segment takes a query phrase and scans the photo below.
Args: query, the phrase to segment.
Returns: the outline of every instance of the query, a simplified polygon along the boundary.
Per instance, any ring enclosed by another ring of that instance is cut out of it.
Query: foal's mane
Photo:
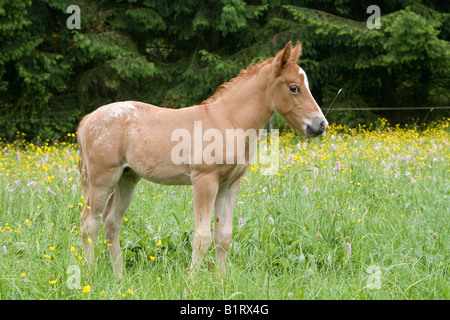
[[[240,82],[240,80],[247,78],[257,73],[265,66],[273,62],[274,56],[265,60],[262,60],[256,63],[252,63],[245,69],[241,70],[239,74],[235,77],[219,86],[218,87],[213,95],[207,99],[200,104],[207,104],[212,103],[218,99],[221,96],[230,88],[236,84]]]

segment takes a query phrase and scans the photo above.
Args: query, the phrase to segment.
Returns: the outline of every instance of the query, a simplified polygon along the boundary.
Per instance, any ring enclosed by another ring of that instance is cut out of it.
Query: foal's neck
[[[233,126],[244,130],[251,129],[258,130],[263,128],[273,114],[272,107],[272,102],[269,95],[270,80],[268,79],[267,70],[260,70],[260,72],[250,76],[248,79],[243,79],[229,88],[217,102],[217,106],[219,111]]]

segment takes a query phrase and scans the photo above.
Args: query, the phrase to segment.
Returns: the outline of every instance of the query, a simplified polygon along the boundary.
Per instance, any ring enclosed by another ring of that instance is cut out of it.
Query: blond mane
[[[212,103],[225,93],[226,91],[237,83],[239,83],[241,79],[247,78],[255,74],[265,66],[273,62],[274,56],[265,60],[262,60],[256,63],[252,63],[245,69],[240,71],[240,73],[235,77],[219,86],[218,87],[213,95],[207,99],[200,104],[207,104]]]

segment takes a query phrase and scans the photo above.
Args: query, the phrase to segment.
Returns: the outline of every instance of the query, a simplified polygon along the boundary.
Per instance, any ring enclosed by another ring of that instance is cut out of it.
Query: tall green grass
[[[449,121],[445,119],[422,129],[391,127],[384,120],[377,129],[367,130],[363,127],[354,130],[332,125],[326,137],[309,140],[288,134],[281,137],[281,156],[278,174],[266,177],[260,165],[253,165],[244,179],[234,212],[233,240],[228,259],[226,276],[221,275],[214,266],[214,243],[206,256],[199,272],[194,276],[189,274],[194,217],[192,193],[190,186],[162,186],[143,181],[138,184],[132,203],[126,213],[120,237],[124,255],[124,276],[120,283],[113,274],[102,228],[96,246],[96,262],[91,266],[86,265],[80,233],[79,209],[85,202],[77,182],[76,161],[76,145],[71,142],[32,144],[19,139],[14,143],[1,143],[0,155],[0,299],[450,299],[449,272],[450,253],[449,230]],[[75,283],[73,270],[79,270],[79,281]]]

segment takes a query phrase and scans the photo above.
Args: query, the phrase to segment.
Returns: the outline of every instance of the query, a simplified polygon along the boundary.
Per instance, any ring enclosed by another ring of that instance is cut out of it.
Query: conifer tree
[[[450,69],[450,16],[442,2],[426,0],[407,1],[403,0],[376,1],[381,10],[381,29],[367,29],[367,8],[374,1],[324,0],[109,0],[85,1],[57,0],[0,0],[0,137],[13,137],[17,131],[26,132],[30,138],[37,136],[56,138],[68,132],[74,132],[79,121],[83,115],[106,103],[123,100],[136,100],[172,108],[180,108],[200,103],[214,93],[218,86],[236,75],[249,64],[272,56],[290,40],[303,42],[303,54],[300,63],[307,72],[313,95],[325,110],[339,89],[344,89],[333,106],[349,108],[415,107],[449,105]],[[328,113],[330,120],[352,125],[372,120],[377,116],[392,117],[398,121],[405,121],[412,116],[423,117],[429,111],[394,113],[360,112]],[[66,9],[73,4],[79,5],[81,12],[81,29],[68,29],[66,23],[69,16]]]

